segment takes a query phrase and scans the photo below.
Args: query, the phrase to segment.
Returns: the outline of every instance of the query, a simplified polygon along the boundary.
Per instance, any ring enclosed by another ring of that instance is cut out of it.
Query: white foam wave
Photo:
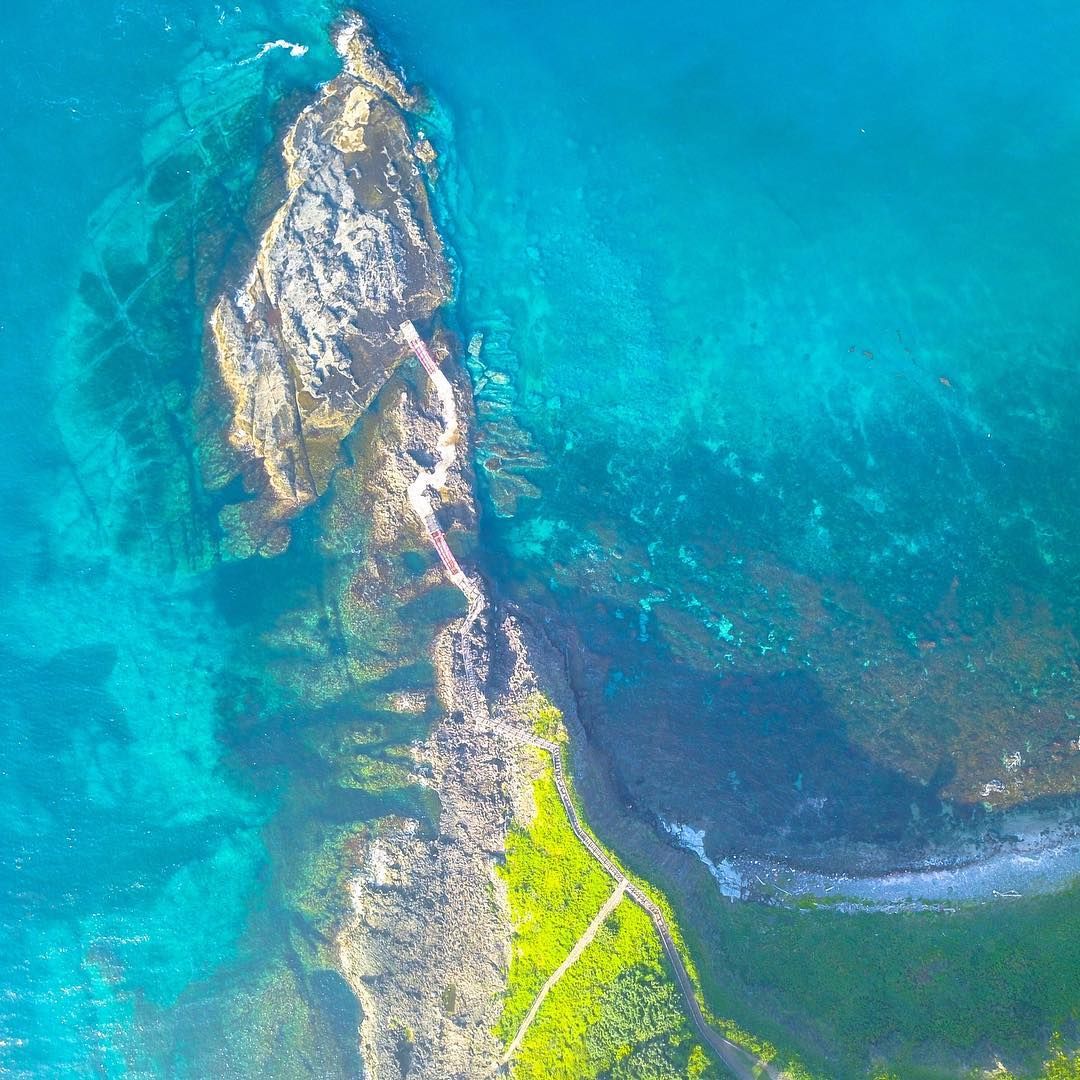
[[[258,53],[238,62],[241,66],[257,61],[275,49],[287,49],[292,57],[302,57],[309,51],[307,46],[291,42],[284,39],[280,39],[263,43]]]
[[[666,830],[675,837],[680,846],[694,853],[707,868],[717,883],[722,894],[732,900],[741,899],[742,889],[742,878],[732,862],[726,859],[717,864],[707,856],[704,846],[704,830],[695,830],[689,825],[676,822],[668,822],[661,817],[660,821]]]

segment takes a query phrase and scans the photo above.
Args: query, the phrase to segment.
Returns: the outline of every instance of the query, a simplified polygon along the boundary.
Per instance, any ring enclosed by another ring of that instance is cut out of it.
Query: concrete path
[[[452,387],[444,373],[434,361],[426,345],[419,337],[411,321],[407,321],[401,325],[402,335],[421,361],[433,383],[440,401],[443,415],[443,430],[438,439],[437,451],[438,457],[433,469],[420,471],[409,486],[408,497],[410,506],[421,522],[432,513],[433,509],[427,493],[429,489],[438,491],[444,487],[450,469],[455,461],[459,434],[455,400]]]

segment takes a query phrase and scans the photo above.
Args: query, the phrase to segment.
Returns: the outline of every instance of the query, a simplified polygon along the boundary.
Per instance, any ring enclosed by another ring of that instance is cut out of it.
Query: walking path
[[[708,1023],[697,997],[692,980],[673,938],[666,917],[657,904],[635,884],[630,881],[582,824],[567,786],[561,746],[524,730],[504,724],[496,726],[498,730],[512,738],[546,750],[552,758],[556,788],[570,825],[576,837],[611,877],[625,889],[625,894],[648,914],[659,936],[685,1002],[692,1022],[702,1040],[706,1042],[739,1080],[757,1080],[764,1076],[779,1080],[780,1072],[772,1065],[761,1062],[746,1050],[721,1035]]]
[[[550,754],[558,795],[575,836],[617,884],[614,892],[564,961],[544,985],[502,1061],[506,1067],[549,990],[578,957],[625,893],[649,915],[658,933],[697,1032],[739,1080],[759,1080],[763,1075],[778,1080],[781,1074],[717,1032],[707,1022],[695,992],[694,986],[662,911],[639,887],[632,883],[581,822],[567,784],[561,744],[512,725],[491,721],[483,689],[475,673],[470,634],[487,603],[482,589],[461,570],[434,515],[428,491],[441,489],[456,456],[457,414],[452,387],[410,320],[402,324],[401,333],[433,381],[443,407],[444,429],[438,440],[439,459],[432,470],[421,471],[408,488],[408,502],[427,532],[452,582],[462,591],[471,606],[458,634],[472,723],[490,727],[512,739],[538,747]]]
[[[525,1035],[548,993],[594,939],[596,934],[610,915],[622,900],[628,883],[624,880],[618,883],[615,889],[584,932],[574,945],[563,962],[546,981],[539,992],[502,1059],[502,1066],[508,1064],[516,1054]]]
[[[410,320],[401,325],[402,334],[428,373],[439,396],[444,418],[444,427],[437,444],[438,459],[433,469],[420,471],[408,487],[408,499],[410,507],[423,524],[451,580],[471,599],[471,591],[467,587],[467,580],[449,547],[435,516],[428,491],[442,489],[456,457],[459,432],[458,427],[456,405],[451,384],[416,331]]]

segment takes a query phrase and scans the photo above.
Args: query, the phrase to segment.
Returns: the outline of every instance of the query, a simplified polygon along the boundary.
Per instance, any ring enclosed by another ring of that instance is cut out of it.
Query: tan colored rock
[[[229,508],[222,521],[239,549],[283,547],[281,523],[324,493],[343,440],[407,351],[396,334],[403,319],[424,320],[450,295],[449,276],[405,111],[416,101],[377,50],[359,16],[352,16],[338,30],[334,38],[345,68],[297,118],[284,137],[285,199],[262,234],[254,257],[238,288],[221,295],[209,318],[216,369],[232,409],[228,443],[256,500]]]
[[[424,137],[421,132],[421,136],[414,146],[414,151],[418,159],[425,165],[431,165],[437,158],[437,153],[433,145],[428,138]]]
[[[415,753],[418,767],[429,771],[441,805],[438,835],[425,835],[410,821],[389,822],[369,844],[363,868],[351,880],[350,899],[354,914],[337,939],[342,972],[358,996],[362,1009],[361,1046],[366,1068],[380,1080],[445,1080],[490,1075],[501,1052],[492,1032],[500,1013],[511,938],[504,886],[493,870],[505,842],[510,804],[503,793],[507,777],[495,740],[447,719]]]

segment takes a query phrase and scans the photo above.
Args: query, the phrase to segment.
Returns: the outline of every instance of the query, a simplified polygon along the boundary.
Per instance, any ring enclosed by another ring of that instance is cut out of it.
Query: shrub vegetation
[[[560,965],[612,891],[614,885],[573,834],[558,797],[550,768],[534,784],[536,815],[528,829],[514,829],[508,839],[505,864],[499,871],[507,885],[514,932],[507,994],[496,1034],[508,1045],[546,979]]]
[[[1060,893],[986,907],[959,908],[955,913],[844,913],[826,909],[792,910],[726,902],[705,881],[680,903],[687,946],[696,957],[706,999],[711,1006],[785,1050],[821,1054],[816,1067],[834,1080],[860,1080],[873,1075],[874,1062],[904,1080],[939,1080],[946,1076],[963,1076],[972,1063],[1004,1060],[1018,1076],[1062,1080],[1075,1065],[1060,1046],[1043,1069],[1050,1037],[1056,1029],[1075,1042],[1080,1015],[1080,890],[1075,886]]]
[[[515,1078],[583,1080],[599,1076],[629,1080],[673,1080],[690,1077],[700,1080],[721,1075],[694,1037],[649,916],[625,899],[605,922],[596,937],[550,992],[522,1043],[513,1067]],[[500,872],[507,884],[514,931],[508,987],[496,1035],[509,1045],[546,979],[561,964],[615,887],[572,833],[548,767],[533,785],[537,814],[527,829],[515,829],[508,841],[506,863]],[[540,716],[549,738],[557,731],[556,716]]]
[[[701,1047],[686,1018],[678,990],[668,972],[659,940],[647,915],[633,903],[623,899],[591,943],[548,995],[522,1044],[514,1070],[516,1080],[577,1080],[601,1076],[613,1080],[671,1080],[715,1078],[721,1075]]]

